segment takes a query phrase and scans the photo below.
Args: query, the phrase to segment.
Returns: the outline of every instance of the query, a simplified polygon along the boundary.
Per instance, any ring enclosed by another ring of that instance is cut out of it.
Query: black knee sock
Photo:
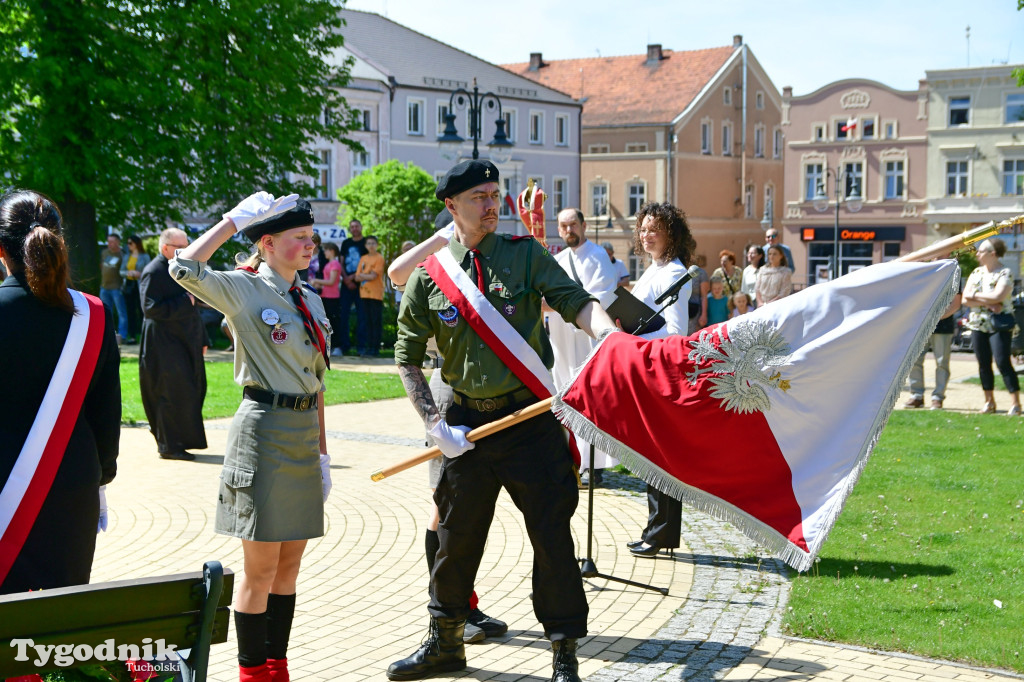
[[[234,618],[238,648],[238,662],[241,667],[249,668],[262,665],[266,662],[267,616],[266,612],[254,614],[240,612],[236,610],[234,614]]]
[[[437,530],[426,530],[425,543],[425,549],[426,559],[428,567],[428,571],[432,574],[436,554],[440,547],[439,536]]]
[[[266,645],[266,658],[274,660],[286,659],[287,649],[296,601],[296,594],[282,595],[270,593],[268,599],[266,617],[267,628]]]

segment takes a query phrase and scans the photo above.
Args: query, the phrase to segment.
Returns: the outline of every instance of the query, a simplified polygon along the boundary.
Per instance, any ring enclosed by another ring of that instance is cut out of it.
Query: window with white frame
[[[370,151],[352,151],[352,176],[354,177],[367,170],[372,166],[372,159]]]
[[[1011,93],[1006,96],[1004,123],[1009,124],[1015,124],[1024,123],[1024,94],[1020,93]]]
[[[765,139],[765,126],[762,124],[756,124],[754,131],[754,156],[760,158],[764,157]]]
[[[505,131],[509,141],[511,142],[515,142],[517,138],[517,111],[514,109],[505,109],[502,115],[505,122]]]
[[[885,200],[904,199],[905,183],[905,162],[901,160],[885,161]]]
[[[625,147],[626,153],[642,153],[648,151],[648,143],[627,143]]]
[[[782,157],[783,139],[783,131],[779,128],[775,128],[773,132],[773,149],[772,156],[774,159],[778,159]]]
[[[805,170],[804,174],[805,182],[805,187],[804,198],[808,201],[813,200],[823,179],[823,164],[819,163],[810,163],[805,165]]]
[[[744,216],[748,219],[752,218],[754,214],[753,198],[754,194],[754,185],[748,184],[745,189],[744,196]]]
[[[446,117],[449,113],[449,102],[445,101],[437,101],[437,136],[439,137],[443,135],[446,127]]]
[[[848,119],[836,120],[833,122],[834,132],[834,140],[846,140],[851,137],[850,130],[851,130],[848,126]]]
[[[848,198],[855,193],[865,200],[865,186],[863,180],[864,166],[863,162],[848,162],[844,164],[844,196]]]
[[[969,162],[966,160],[953,160],[946,163],[946,196],[966,196],[968,192],[969,176]]]
[[[511,196],[514,204],[517,196],[513,184],[513,177],[506,176],[501,178],[502,194],[499,209],[499,218],[505,218],[514,217],[514,212],[505,197]]]
[[[815,141],[823,141],[825,138],[825,125],[818,124],[813,126],[812,133],[812,139]]]
[[[1003,163],[1003,194],[1020,196],[1024,194],[1024,159],[1006,159]]]
[[[410,98],[407,101],[407,133],[410,135],[424,135],[424,118],[425,100]]]
[[[709,121],[703,121],[701,124],[701,153],[710,155],[712,152],[712,123]]]
[[[770,183],[765,183],[763,191],[763,208],[762,215],[769,210],[771,206],[774,213],[773,201],[774,195],[774,186]]]
[[[949,115],[948,124],[950,127],[959,126],[964,126],[970,124],[970,96],[965,95],[961,96],[954,96],[949,98]]]
[[[755,105],[756,109],[761,110],[765,109],[765,96],[763,91],[758,91],[755,96]]]
[[[883,123],[883,135],[884,139],[896,139],[898,135],[897,121],[892,120],[888,120]]]
[[[556,215],[567,207],[566,203],[568,195],[568,178],[564,177],[553,177],[552,182],[552,191],[551,193],[555,215]]]
[[[330,192],[332,188],[331,167],[331,150],[318,150],[318,161],[315,165],[317,174],[316,177],[315,198],[325,200],[330,198]]]
[[[530,111],[530,119],[529,142],[532,144],[543,144],[544,140],[544,112]]]
[[[727,121],[723,122],[722,131],[722,154],[729,157],[732,153],[732,123]]]
[[[596,216],[602,216],[607,214],[608,208],[608,187],[606,183],[600,182],[591,183],[590,189],[591,199],[591,215]]]
[[[555,144],[558,146],[569,146],[569,116],[564,114],[558,114],[555,118]]]
[[[593,144],[588,146],[588,153],[593,154],[606,154],[610,152],[610,146],[607,144]]]
[[[732,91],[731,87],[727,85],[723,90],[723,104],[728,105],[732,105]]]
[[[639,211],[641,206],[645,203],[646,185],[640,181],[632,181],[627,184],[627,196],[628,216],[634,216]]]
[[[877,119],[873,117],[864,117],[860,119],[861,129],[861,138],[865,140],[871,140],[876,139],[877,130]]]
[[[363,131],[368,131],[372,130],[372,111],[368,108],[361,108],[359,111],[359,122]]]

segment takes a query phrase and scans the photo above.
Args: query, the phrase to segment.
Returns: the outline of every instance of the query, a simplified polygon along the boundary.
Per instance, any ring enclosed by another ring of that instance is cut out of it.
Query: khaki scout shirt
[[[320,298],[302,285],[297,275],[291,284],[263,262],[259,265],[257,274],[242,270],[226,272],[209,269],[207,263],[176,257],[169,263],[169,272],[185,289],[225,315],[232,329],[235,347],[234,364],[235,382],[243,386],[252,386],[284,394],[311,394],[323,390],[323,380],[326,369],[325,359],[311,342],[303,324],[302,317],[289,293],[292,284],[299,285],[307,305],[329,345],[331,329]],[[276,327],[286,332],[287,338],[280,345],[272,340],[271,333]]]
[[[416,268],[409,280],[402,298],[398,321],[398,338],[395,348],[396,363],[421,366],[428,339],[434,336],[444,359],[441,370],[444,380],[461,394],[477,399],[501,396],[519,389],[524,385],[471,328],[459,312],[453,316],[454,307],[422,266]],[[553,354],[543,327],[541,297],[568,322],[573,323],[581,307],[595,298],[570,279],[550,253],[532,238],[519,238],[491,233],[485,236],[477,247],[481,253],[488,300],[536,351],[549,369],[553,363]],[[453,238],[448,247],[456,260],[475,283],[469,250]]]

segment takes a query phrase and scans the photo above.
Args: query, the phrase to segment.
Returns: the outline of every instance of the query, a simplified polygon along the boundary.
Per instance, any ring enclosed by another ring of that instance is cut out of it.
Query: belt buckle
[[[497,404],[495,400],[491,398],[487,398],[480,401],[482,411],[490,412],[497,410]]]
[[[293,408],[296,411],[304,411],[310,407],[311,398],[307,395],[300,398],[302,399],[296,400],[295,404]]]

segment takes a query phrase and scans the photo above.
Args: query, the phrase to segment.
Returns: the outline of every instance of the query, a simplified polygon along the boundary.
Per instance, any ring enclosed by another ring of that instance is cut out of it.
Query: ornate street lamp
[[[835,199],[835,216],[833,242],[833,253],[830,279],[834,281],[840,276],[840,241],[839,216],[841,204],[845,201],[848,212],[855,213],[860,211],[863,205],[863,199],[860,194],[856,176],[850,170],[842,171],[835,170],[825,167],[825,179],[819,181],[813,201],[814,208],[819,212],[823,212],[829,209],[829,201],[826,192],[827,179],[830,175],[833,179]],[[841,188],[845,180],[850,180],[850,190],[844,199]]]
[[[510,157],[509,151],[513,144],[507,137],[500,99],[491,92],[480,94],[474,77],[472,93],[462,87],[453,91],[450,97],[448,112],[445,116],[446,125],[443,134],[436,140],[441,144],[461,144],[464,140],[458,133],[455,123],[456,117],[454,113],[456,109],[469,109],[469,136],[473,143],[472,159],[479,159],[478,144],[482,136],[482,115],[485,108],[489,111],[497,110],[496,130],[493,139],[487,143],[492,159],[497,163],[506,163]]]

